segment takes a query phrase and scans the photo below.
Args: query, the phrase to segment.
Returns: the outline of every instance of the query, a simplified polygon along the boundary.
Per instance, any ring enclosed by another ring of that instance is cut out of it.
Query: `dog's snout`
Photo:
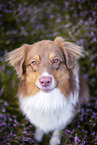
[[[42,87],[46,87],[51,85],[52,82],[52,78],[50,77],[41,77],[39,80],[40,83]]]

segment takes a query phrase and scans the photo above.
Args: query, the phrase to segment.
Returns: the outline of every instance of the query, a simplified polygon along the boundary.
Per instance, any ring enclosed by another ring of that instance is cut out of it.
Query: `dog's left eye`
[[[31,63],[31,64],[36,65],[37,63],[34,59]]]

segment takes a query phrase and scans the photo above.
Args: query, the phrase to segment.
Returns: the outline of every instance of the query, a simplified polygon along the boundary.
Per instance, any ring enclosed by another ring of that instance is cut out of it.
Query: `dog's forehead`
[[[54,53],[56,55],[62,56],[62,52],[58,45],[53,41],[48,40],[45,40],[38,42],[32,45],[30,51],[29,50],[28,54],[30,57],[34,57],[35,55],[39,55],[41,57],[49,57],[50,54]]]

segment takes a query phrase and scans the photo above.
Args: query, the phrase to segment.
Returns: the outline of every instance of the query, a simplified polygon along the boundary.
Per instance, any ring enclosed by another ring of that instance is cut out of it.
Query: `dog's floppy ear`
[[[9,65],[10,64],[15,68],[17,73],[19,77],[21,77],[24,71],[23,68],[25,57],[26,52],[25,52],[27,48],[28,45],[26,44],[22,45],[21,47],[14,50],[10,52],[6,55],[4,56],[4,60],[7,61],[9,61]]]
[[[55,41],[57,45],[60,45],[58,46],[62,49],[64,54],[65,54],[66,60],[66,64],[68,68],[72,68],[74,65],[76,60],[79,59],[79,58],[84,56],[83,52],[84,54],[84,52],[81,47],[73,43],[65,41],[66,40],[61,37],[55,37],[57,38],[53,41]]]

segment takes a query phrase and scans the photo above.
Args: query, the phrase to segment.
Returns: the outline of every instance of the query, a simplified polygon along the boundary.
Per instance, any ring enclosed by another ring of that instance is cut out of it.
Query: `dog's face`
[[[7,55],[7,60],[11,61],[10,62],[15,68],[18,74],[21,79],[18,93],[21,94],[21,93],[25,96],[32,96],[38,92],[41,91],[48,93],[56,88],[59,88],[64,95],[67,96],[70,91],[73,91],[74,87],[75,87],[74,84],[75,79],[73,73],[74,68],[76,64],[76,60],[81,56],[83,56],[82,54],[82,50],[77,46],[69,42],[66,42],[63,40],[64,39],[59,37],[54,40],[55,41],[45,40],[41,41],[32,45],[28,45],[26,44],[19,48],[11,52]]]
[[[29,50],[25,61],[26,73],[26,81],[28,85],[29,83],[31,87],[33,83],[35,88],[35,85],[37,89],[40,90],[47,92],[51,91],[57,87],[62,88],[61,84],[63,85],[62,79],[63,79],[64,77],[65,81],[64,85],[68,86],[68,83],[69,75],[65,64],[64,55],[62,51],[59,46],[52,41],[44,41],[46,40],[42,41],[33,45]]]

